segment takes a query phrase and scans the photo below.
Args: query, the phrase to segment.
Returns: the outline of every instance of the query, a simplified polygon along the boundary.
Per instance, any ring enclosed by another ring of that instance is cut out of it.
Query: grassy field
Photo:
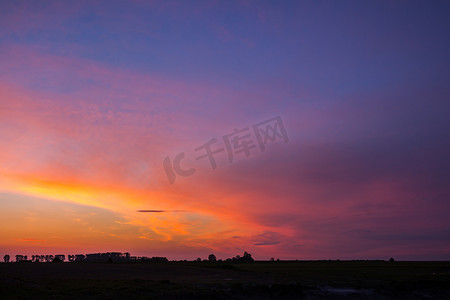
[[[0,264],[0,299],[39,299],[43,298],[58,299],[238,299],[450,299],[450,262],[395,262],[373,261],[282,261],[280,262],[258,262],[243,264],[197,262],[138,263],[18,263]]]

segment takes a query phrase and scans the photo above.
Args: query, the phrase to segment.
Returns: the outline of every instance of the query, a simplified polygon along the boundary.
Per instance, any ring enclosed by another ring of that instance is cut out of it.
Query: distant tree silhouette
[[[75,262],[80,262],[85,261],[86,257],[86,256],[82,254],[79,254],[75,255]]]
[[[9,263],[10,259],[10,256],[6,254],[4,257],[4,261],[5,263]]]
[[[242,257],[242,261],[245,262],[253,262],[254,260],[251,255],[250,253],[246,252],[244,252],[244,256]]]
[[[63,261],[59,258],[61,257],[56,256],[52,261],[54,263],[62,263]]]
[[[211,262],[216,262],[217,260],[215,255],[214,254],[210,254],[208,257],[208,261]]]
[[[66,261],[65,260],[65,255],[61,254],[59,255],[55,255],[55,260],[57,258],[62,262]]]
[[[195,260],[195,261],[200,262],[202,261],[200,257]]]
[[[391,257],[389,260],[389,262],[394,262],[395,261],[394,258]]]
[[[27,256],[25,255],[16,255],[15,258],[16,258],[16,262],[27,262],[28,260],[27,261]]]
[[[231,259],[231,261],[236,262],[254,262],[254,260],[251,255],[250,253],[246,252],[243,253],[245,254],[241,257],[240,255],[236,255],[235,257]],[[228,262],[228,259],[227,260]]]
[[[149,260],[152,262],[168,262],[168,259],[165,257],[153,257]]]

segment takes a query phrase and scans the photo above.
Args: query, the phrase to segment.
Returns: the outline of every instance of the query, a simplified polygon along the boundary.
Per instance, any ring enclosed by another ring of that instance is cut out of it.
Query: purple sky
[[[174,259],[204,257],[213,252],[222,259],[249,250],[257,260],[277,257],[288,259],[387,259],[450,260],[450,44],[449,1],[128,1],[1,1],[0,6],[0,211],[0,255],[18,253],[127,251],[140,255],[163,255]],[[212,168],[207,158],[195,160],[202,153],[194,150],[215,138],[213,149],[225,148],[224,137],[246,127],[254,146],[247,155],[235,152],[231,163],[226,150],[216,154],[216,169]],[[280,115],[289,143],[279,138],[267,142],[265,151],[260,150],[252,126]],[[178,153],[185,153],[180,168],[196,170],[190,177],[178,175],[171,185],[162,162],[168,157],[172,164]]]

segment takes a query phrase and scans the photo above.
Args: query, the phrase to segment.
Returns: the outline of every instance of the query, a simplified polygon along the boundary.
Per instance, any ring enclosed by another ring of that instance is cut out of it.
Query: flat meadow
[[[256,261],[252,263],[204,262],[172,262],[134,263],[0,263],[0,299],[177,299],[450,299],[450,262],[400,261],[390,262],[382,261]]]

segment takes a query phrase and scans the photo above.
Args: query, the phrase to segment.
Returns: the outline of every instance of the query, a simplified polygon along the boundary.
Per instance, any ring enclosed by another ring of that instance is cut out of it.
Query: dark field
[[[257,262],[245,264],[194,262],[141,263],[0,263],[0,299],[40,299],[44,298],[61,299],[231,299],[450,299],[450,262],[395,262],[373,261],[300,261],[296,262]]]

